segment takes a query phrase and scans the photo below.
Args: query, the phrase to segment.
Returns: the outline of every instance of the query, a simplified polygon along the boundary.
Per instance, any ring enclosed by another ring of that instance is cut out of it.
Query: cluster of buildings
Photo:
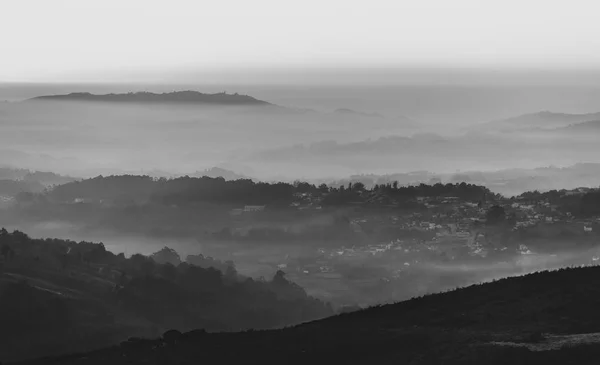
[[[266,207],[265,205],[247,205],[242,208],[235,208],[230,211],[230,215],[233,216],[240,216],[244,214],[248,214],[260,212],[264,211]]]
[[[376,243],[366,243],[362,246],[325,248],[319,248],[317,257],[307,262],[287,262],[283,264],[287,269],[303,275],[317,275],[324,278],[339,278],[336,268],[342,263],[368,264],[370,260],[376,260],[381,265],[388,263],[396,268],[392,272],[406,271],[432,259],[453,260],[485,258],[492,251],[509,251],[514,254],[527,255],[533,254],[532,250],[523,244],[512,250],[498,244],[499,240],[492,238],[495,233],[486,226],[486,216],[492,205],[500,205],[506,213],[505,225],[501,229],[511,231],[526,230],[535,227],[543,229],[549,225],[566,225],[575,232],[588,234],[596,231],[595,225],[600,225],[600,218],[590,219],[575,219],[572,214],[563,212],[556,206],[544,200],[532,201],[525,199],[506,199],[485,203],[468,202],[455,197],[421,197],[416,200],[426,206],[426,210],[392,212],[355,209],[349,219],[350,228],[357,234],[365,234],[375,238],[381,233],[383,238]],[[389,232],[389,237],[385,238],[385,232]]]

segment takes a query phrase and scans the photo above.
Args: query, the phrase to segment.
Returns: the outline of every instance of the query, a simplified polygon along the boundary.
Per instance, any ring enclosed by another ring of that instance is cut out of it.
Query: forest
[[[183,262],[175,251],[165,248],[150,256],[135,254],[128,258],[122,254],[116,255],[105,249],[102,243],[80,242],[56,239],[32,239],[23,232],[0,229],[0,328],[12,335],[0,345],[1,360],[14,360],[88,350],[122,341],[132,336],[155,336],[170,328],[185,331],[202,328],[208,331],[237,331],[247,329],[278,328],[332,315],[334,311],[329,304],[308,296],[302,288],[286,279],[284,271],[279,271],[270,279],[253,279],[239,275],[232,262],[224,263],[201,255],[188,257]]]
[[[255,182],[249,179],[227,180],[220,178],[203,177],[155,178],[149,176],[122,175],[118,176],[99,176],[94,178],[71,182],[57,186],[50,191],[40,194],[21,194],[18,201],[27,202],[38,200],[53,202],[72,202],[77,199],[97,202],[107,200],[118,202],[149,202],[167,204],[217,203],[222,204],[247,205],[259,204],[266,205],[271,204],[285,206],[291,202],[295,194],[329,195],[331,204],[356,200],[359,192],[379,192],[389,194],[406,200],[420,196],[451,196],[473,201],[479,201],[486,195],[490,197],[498,196],[484,187],[465,183],[405,186],[399,186],[397,182],[388,184],[376,185],[371,189],[366,189],[362,182],[334,187],[323,184],[318,186],[305,182],[297,181],[293,183],[275,182]]]

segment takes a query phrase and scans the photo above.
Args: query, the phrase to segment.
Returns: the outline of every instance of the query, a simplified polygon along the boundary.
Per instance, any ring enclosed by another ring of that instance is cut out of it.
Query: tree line
[[[535,203],[545,201],[557,207],[557,209],[565,213],[568,212],[578,217],[587,218],[600,215],[600,190],[596,189],[590,189],[589,191],[582,193],[575,193],[571,191],[563,189],[564,190],[552,190],[545,192],[534,191],[524,193],[513,199],[521,199]]]
[[[255,182],[249,179],[227,180],[220,178],[202,177],[154,178],[149,176],[121,175],[94,178],[72,182],[57,186],[43,194],[24,193],[17,197],[20,202],[44,201],[53,202],[72,202],[77,200],[94,202],[107,201],[125,203],[138,202],[171,205],[202,203],[213,203],[239,205],[261,205],[288,206],[298,194],[328,197],[323,203],[333,205],[355,201],[361,201],[360,194],[388,194],[399,199],[412,199],[419,196],[432,197],[454,196],[465,200],[478,201],[488,196],[493,197],[498,196],[484,187],[465,183],[404,186],[399,186],[398,182],[376,185],[369,190],[360,182],[339,186],[317,185],[299,181],[293,183],[277,182],[273,183],[263,182]]]

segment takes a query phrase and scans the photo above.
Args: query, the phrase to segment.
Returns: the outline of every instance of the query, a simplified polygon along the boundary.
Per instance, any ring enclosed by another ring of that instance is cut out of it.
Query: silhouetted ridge
[[[486,283],[472,285],[441,293],[430,294],[397,303],[372,307],[318,321],[323,324],[328,323],[332,325],[337,321],[368,321],[370,325],[387,327],[426,326],[468,328],[466,327],[481,328],[493,326],[497,330],[504,327],[537,328],[547,331],[560,332],[579,331],[583,332],[600,330],[600,314],[593,305],[600,299],[600,289],[595,283],[595,279],[600,272],[600,266],[588,266],[536,272],[524,275],[505,278]]]
[[[201,330],[189,332],[168,331],[160,338],[144,340],[131,340],[103,350],[31,362],[28,364],[106,364],[134,364],[151,363],[151,359],[160,358],[163,363],[229,363],[291,364],[334,363],[357,364],[508,364],[561,364],[566,363],[589,364],[597,362],[578,360],[596,359],[600,352],[600,343],[571,342],[569,346],[543,351],[531,351],[522,345],[545,344],[548,333],[576,336],[600,331],[600,313],[597,309],[600,291],[596,281],[600,267],[588,267],[542,272],[464,288],[445,293],[430,295],[391,305],[382,306],[320,320],[280,330],[250,331],[239,333],[207,333]],[[498,345],[509,343],[513,346]]]
[[[247,95],[221,93],[207,94],[195,91],[179,91],[167,93],[135,92],[130,93],[97,95],[86,92],[72,93],[65,95],[56,95],[40,96],[28,100],[33,101],[75,101],[98,102],[142,103],[171,103],[194,104],[244,105],[273,105],[265,101],[259,100]]]

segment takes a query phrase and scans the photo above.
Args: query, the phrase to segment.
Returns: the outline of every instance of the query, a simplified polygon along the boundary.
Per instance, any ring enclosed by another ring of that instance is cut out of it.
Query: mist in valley
[[[556,237],[522,241],[530,246],[521,246],[520,241],[512,241],[505,246],[491,245],[481,250],[453,252],[458,247],[454,244],[431,246],[432,241],[404,244],[402,234],[388,244],[375,245],[376,241],[346,241],[337,239],[328,241],[305,239],[275,238],[250,240],[233,237],[225,239],[215,237],[223,227],[231,226],[231,222],[211,223],[197,230],[198,234],[174,234],[153,232],[139,233],[114,230],[94,223],[84,224],[63,220],[18,219],[23,223],[2,224],[8,231],[19,230],[34,238],[53,238],[83,242],[102,243],[106,249],[116,254],[124,253],[126,258],[136,254],[150,256],[167,247],[176,251],[182,262],[189,260],[188,255],[202,255],[218,262],[233,262],[238,273],[255,279],[272,278],[278,270],[285,270],[288,279],[302,286],[307,294],[329,302],[337,308],[359,306],[363,307],[406,300],[416,296],[440,292],[474,284],[493,281],[501,278],[557,268],[597,264],[600,257],[600,249],[588,240],[581,244],[581,236],[562,240]],[[339,230],[342,235],[346,227],[336,228],[335,216],[345,216],[348,211],[339,211],[302,220],[280,223],[271,221],[249,222],[247,229],[283,230],[301,235],[321,227]]]
[[[486,186],[509,197],[530,190],[548,190],[555,187],[549,181],[568,189],[591,184],[599,175],[589,168],[579,175],[560,171],[582,162],[593,162],[600,149],[594,138],[595,124],[573,127],[597,117],[598,108],[590,95],[600,92],[587,86],[547,87],[492,85],[449,86],[325,87],[310,86],[301,87],[242,85],[230,90],[249,94],[272,105],[236,106],[111,103],[24,100],[44,92],[49,94],[79,91],[114,92],[134,91],[131,85],[45,85],[2,89],[3,96],[12,101],[0,104],[0,164],[69,175],[78,178],[124,174],[160,176],[202,175],[201,171],[216,166],[256,180],[329,182],[361,181],[361,176],[375,176],[368,186],[380,181],[394,181],[394,175],[424,170],[429,172],[406,183],[451,182],[465,181]],[[90,221],[30,219],[14,218],[9,211],[6,229],[18,229],[34,237],[51,237],[103,243],[111,252],[149,255],[166,246],[176,250],[184,261],[186,256],[201,254],[223,261],[232,260],[241,274],[253,277],[269,277],[293,260],[319,261],[325,251],[358,245],[341,240],[323,243],[276,240],[260,243],[213,239],[212,235],[231,224],[208,215],[180,225],[186,229],[180,233],[151,231],[143,226],[129,232],[100,224],[113,213],[100,213]],[[377,294],[356,287],[351,288],[334,274],[305,275],[303,270],[289,274],[311,294],[343,304],[371,305],[383,301],[389,301],[536,270],[589,261],[590,253],[581,249],[556,253],[514,254],[482,264],[466,260],[443,264],[423,258],[406,261],[400,256],[388,261],[373,257],[344,259],[338,262],[349,278],[355,272],[373,270],[368,276],[383,278]],[[322,216],[282,223],[272,222],[251,223],[254,228],[307,232],[319,225],[333,225],[332,219]],[[402,274],[409,265],[417,265],[418,283]],[[145,86],[143,90],[170,91],[176,86]],[[537,168],[551,165],[557,170],[546,174]],[[222,207],[219,214],[224,218],[231,207]],[[205,87],[216,92],[226,85]],[[336,297],[336,291],[352,293]]]
[[[0,74],[0,364],[190,364],[194,363],[343,364],[524,364],[593,363],[600,355],[600,287],[596,284],[600,269],[600,29],[595,2],[502,1],[309,1],[289,3],[274,0],[213,2],[132,0],[44,1],[2,2]]]
[[[190,174],[216,165],[262,180],[339,179],[355,174],[387,174],[425,170],[435,173],[450,173],[458,171],[491,171],[514,168],[531,169],[550,165],[564,167],[583,162],[596,162],[592,157],[598,153],[592,132],[563,130],[570,125],[596,118],[597,107],[592,96],[599,92],[590,86],[467,85],[463,86],[405,85],[380,87],[300,86],[270,85],[206,86],[207,91],[241,92],[271,103],[273,107],[220,107],[210,106],[97,104],[22,101],[42,93],[66,93],[83,90],[109,92],[186,90],[181,86],[117,85],[42,85],[3,90],[3,96],[13,102],[0,104],[1,149],[0,164],[55,172],[80,177],[92,177],[100,174],[162,171],[163,175]],[[525,118],[511,122],[511,118],[548,111],[560,116]],[[200,85],[194,88],[205,91]]]

